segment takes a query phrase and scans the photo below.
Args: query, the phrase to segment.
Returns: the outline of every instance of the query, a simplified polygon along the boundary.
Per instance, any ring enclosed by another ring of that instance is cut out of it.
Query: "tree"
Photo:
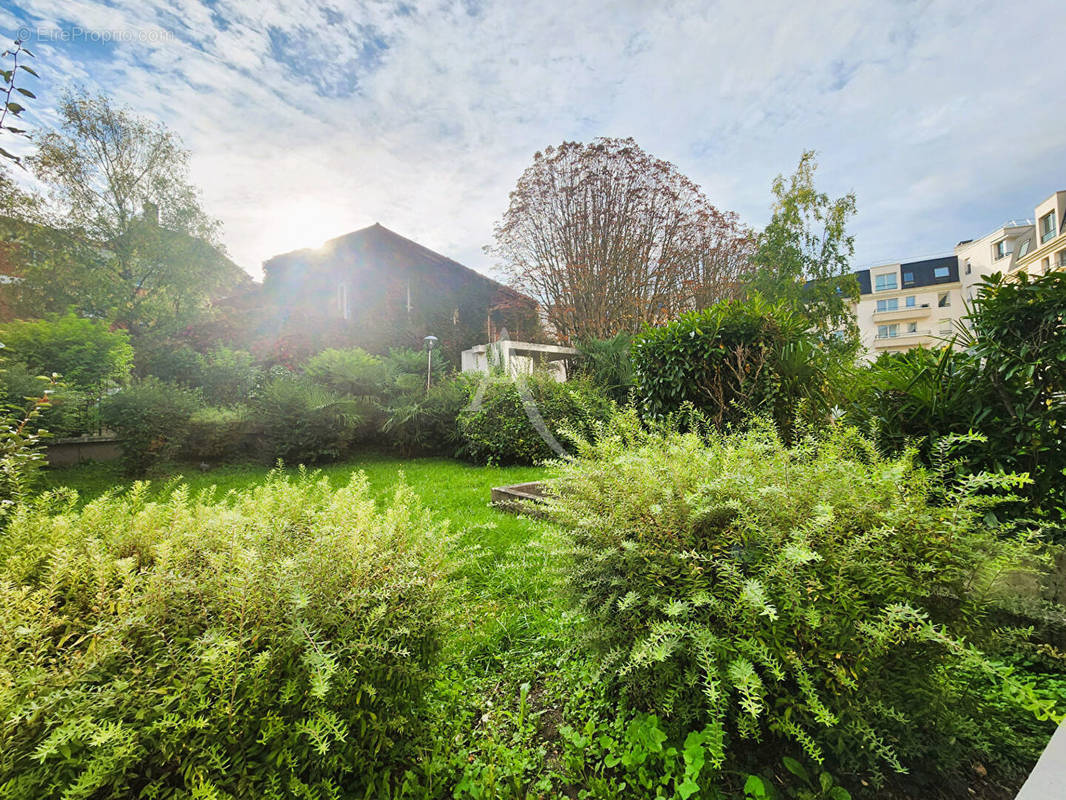
[[[188,154],[175,134],[161,124],[114,106],[104,95],[67,94],[59,104],[60,128],[35,137],[38,149],[30,162],[36,177],[46,186],[48,202],[38,221],[50,229],[63,231],[69,246],[47,249],[48,254],[76,251],[83,302],[93,314],[106,305],[119,323],[137,333],[165,327],[213,295],[248,279],[222,252],[217,239],[219,224],[202,210],[197,191],[188,180]],[[27,290],[52,279],[46,268],[27,258],[20,271]]]
[[[81,391],[99,393],[104,385],[113,381],[121,381],[128,376],[134,354],[125,331],[112,331],[104,321],[84,319],[71,314],[61,317],[56,316],[41,320],[12,322],[0,327],[0,340],[5,344],[4,355],[21,363],[40,374],[59,373],[70,386]]]
[[[817,168],[814,151],[805,151],[795,173],[787,179],[779,174],[771,189],[775,199],[772,219],[759,236],[753,262],[755,268],[747,285],[748,295],[757,293],[773,302],[786,302],[802,313],[812,327],[825,336],[842,330],[848,343],[857,342],[858,333],[851,305],[859,300],[859,286],[850,269],[855,244],[846,229],[847,220],[857,211],[854,192],[834,200],[814,187],[814,174]]]
[[[36,99],[35,94],[27,88],[17,85],[21,76],[20,70],[37,78],[37,73],[24,63],[20,63],[20,59],[33,58],[33,53],[23,46],[21,40],[15,39],[12,47],[4,50],[0,55],[0,60],[5,62],[4,66],[0,66],[0,94],[3,98],[0,102],[0,133],[5,134],[5,140],[10,136],[23,137],[28,134],[25,130],[12,124],[10,118],[18,118],[25,109],[13,96],[19,95],[23,98]],[[0,146],[0,160],[5,160],[21,165],[21,158]],[[10,58],[10,68],[5,63]]]
[[[495,228],[495,245],[486,250],[502,260],[514,286],[539,300],[558,336],[564,340],[605,339],[623,331],[638,332],[643,324],[666,321],[682,311],[736,294],[751,252],[752,236],[733,213],[717,210],[698,187],[671,164],[646,153],[631,139],[600,138],[588,143],[570,142],[538,152],[511,194],[509,208]]]

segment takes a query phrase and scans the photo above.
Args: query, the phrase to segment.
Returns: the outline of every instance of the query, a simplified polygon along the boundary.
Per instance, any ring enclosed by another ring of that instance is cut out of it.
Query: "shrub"
[[[476,386],[468,377],[460,375],[433,386],[419,399],[400,400],[390,409],[382,430],[389,443],[405,455],[418,453],[454,457],[460,454],[463,442],[458,423],[458,416],[468,404]]]
[[[175,457],[185,436],[190,418],[200,404],[199,398],[190,390],[149,377],[105,399],[101,407],[102,422],[120,438],[124,465],[127,472],[134,475],[142,475],[155,464]]]
[[[209,407],[197,410],[191,415],[181,447],[181,456],[187,460],[207,462],[236,461],[255,456],[259,429],[248,406],[228,406],[224,407]]]
[[[106,322],[80,318],[73,314],[62,316],[53,315],[42,320],[10,322],[0,327],[0,338],[10,356],[24,364],[35,374],[59,373],[65,382],[73,388],[97,394],[110,382],[125,380],[128,375],[133,356],[133,351],[125,331],[112,331]]]
[[[914,440],[927,458],[939,436],[976,431],[984,435],[984,442],[967,450],[971,471],[1009,471],[1029,474],[1033,481],[1024,492],[1029,504],[1024,512],[1055,521],[1061,530],[1066,517],[1066,403],[1066,326],[1062,310],[1066,307],[1066,273],[1055,272],[1036,279],[1023,275],[988,279],[981,285],[971,316],[973,336],[962,332],[967,350],[947,348],[884,356],[860,374],[846,409],[849,421],[871,431],[881,445],[895,451]]]
[[[757,297],[748,301],[729,300],[702,311],[689,312],[665,326],[646,329],[634,339],[632,354],[637,397],[643,413],[653,418],[663,418],[691,405],[720,427],[743,422],[752,414],[770,415],[783,433],[789,431],[798,414],[804,410],[815,419],[824,419],[833,403],[828,375],[832,354],[817,345],[803,318],[781,305],[771,305]]]
[[[0,371],[0,408],[20,412],[25,410],[37,400],[47,396],[48,404],[40,406],[36,424],[54,436],[75,436],[95,432],[99,426],[98,412],[94,397],[73,389],[57,379],[39,375],[20,363],[12,361],[5,363]]]
[[[39,428],[39,416],[47,404],[43,397],[32,403],[28,409],[15,413],[0,409],[0,526],[4,523],[9,514],[21,503],[30,498],[37,483],[40,469],[45,462],[42,440],[44,432]]]
[[[311,464],[337,459],[347,452],[356,440],[362,418],[359,413],[358,403],[351,398],[338,395],[304,378],[293,376],[278,376],[264,386],[254,406],[257,422],[262,428],[264,445],[270,458],[292,464]]]
[[[426,385],[426,377],[428,357],[426,352],[407,348],[391,348],[384,360],[389,378],[385,393],[391,396],[415,396],[423,392]],[[449,374],[450,368],[448,361],[438,349],[433,352],[432,370],[433,384],[438,384]]]
[[[386,365],[381,358],[370,354],[358,347],[343,349],[327,349],[310,358],[304,366],[304,372],[312,380],[322,385],[337,394],[376,398],[383,394],[388,378],[388,371]]]
[[[246,351],[223,347],[211,351],[202,357],[198,379],[190,388],[200,388],[206,403],[224,406],[235,405],[248,402],[261,378],[261,371],[257,365],[252,354]]]
[[[481,399],[459,415],[459,428],[463,438],[465,452],[477,462],[504,464],[532,464],[541,462],[557,455],[531,421],[516,381],[506,377],[487,378],[484,390],[479,388],[474,396]],[[583,379],[560,383],[547,376],[536,375],[525,381],[536,414],[540,417],[549,433],[562,443],[573,433],[586,437],[593,436],[596,424],[608,419],[614,406],[595,386]]]
[[[606,392],[617,404],[626,404],[634,384],[634,372],[631,352],[632,336],[624,331],[610,339],[599,340],[595,339],[579,341],[576,346],[580,354],[578,362],[578,370]]]
[[[190,499],[185,488],[156,503],[142,484],[123,496],[105,496],[78,510],[73,496],[56,495],[16,513],[0,545],[0,793],[12,800],[46,797],[337,797],[342,790],[360,796],[382,795],[391,770],[403,765],[422,720],[421,699],[438,652],[442,532],[402,487],[387,508],[376,509],[361,475],[339,490],[311,474],[289,479],[276,473],[263,485],[216,500],[209,494]]]
[[[658,713],[679,728],[712,725],[717,733],[716,765],[755,769],[780,763],[781,754],[823,762],[831,769],[878,782],[883,772],[901,772],[925,761],[945,771],[977,753],[988,759],[1009,735],[1012,721],[991,715],[987,688],[1048,714],[1050,709],[967,642],[989,640],[988,614],[1005,591],[1004,573],[1034,564],[1038,554],[1026,534],[1010,534],[987,525],[988,491],[1023,481],[1013,477],[974,476],[948,491],[913,463],[913,452],[888,460],[852,429],[833,428],[822,441],[804,440],[792,449],[784,447],[768,422],[731,436],[647,432],[628,414],[595,444],[582,446],[578,459],[562,467],[551,514],[571,530],[576,549],[571,584],[607,677],[640,709]]]

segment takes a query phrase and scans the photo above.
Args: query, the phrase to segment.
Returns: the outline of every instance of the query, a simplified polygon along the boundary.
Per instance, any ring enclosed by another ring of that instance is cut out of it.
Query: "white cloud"
[[[255,275],[263,259],[377,221],[486,272],[492,267],[480,251],[506,204],[508,192],[536,149],[567,139],[633,135],[648,151],[671,160],[706,189],[713,201],[760,225],[768,215],[770,179],[793,168],[803,148],[819,149],[822,186],[833,194],[855,189],[861,210],[855,224],[858,264],[949,250],[958,239],[981,234],[1009,216],[1026,215],[1040,198],[1066,185],[1066,113],[1054,101],[1056,31],[1066,27],[1066,8],[1051,0],[1034,0],[1025,13],[1041,25],[1024,24],[1007,4],[988,2],[744,2],[475,3],[336,3],[224,0],[209,7],[192,0],[120,0],[107,5],[72,0],[27,0],[0,21],[112,30],[161,28],[174,34],[169,42],[94,47],[81,43],[41,43],[39,66],[49,85],[73,79],[101,88],[139,110],[159,116],[185,138],[208,209],[223,220],[230,253]]]

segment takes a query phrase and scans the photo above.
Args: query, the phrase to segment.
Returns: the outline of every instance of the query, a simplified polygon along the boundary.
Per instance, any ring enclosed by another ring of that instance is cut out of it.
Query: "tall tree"
[[[757,292],[773,302],[785,301],[803,314],[813,328],[826,336],[843,331],[847,342],[857,341],[857,328],[850,305],[859,299],[859,285],[850,268],[855,244],[845,228],[849,219],[856,212],[856,199],[853,192],[834,200],[814,187],[814,175],[817,168],[814,151],[805,151],[795,173],[787,179],[780,175],[774,181],[772,191],[775,199],[772,218],[759,237],[753,261],[755,269],[747,285],[749,294]]]
[[[509,208],[495,229],[495,245],[486,250],[501,260],[514,286],[538,299],[557,335],[564,340],[607,338],[624,331],[637,332],[644,323],[659,323],[681,312],[737,293],[751,252],[753,238],[734,213],[717,210],[697,186],[670,163],[647,154],[631,139],[600,138],[588,143],[570,142],[538,152],[511,194]]]
[[[168,324],[216,292],[248,279],[223,253],[218,242],[219,223],[203,211],[196,188],[188,180],[188,155],[177,136],[163,125],[116,106],[104,95],[68,94],[59,102],[60,128],[35,137],[37,151],[29,162],[37,178],[47,187],[47,205],[41,221],[67,235],[72,244],[86,245],[100,256],[83,260],[86,302],[95,308],[106,305],[116,320],[136,333]],[[38,282],[33,263],[27,263],[22,277],[28,286]]]

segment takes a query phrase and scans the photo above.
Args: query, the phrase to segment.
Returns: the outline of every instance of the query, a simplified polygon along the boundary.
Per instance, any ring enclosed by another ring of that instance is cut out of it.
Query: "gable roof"
[[[340,257],[355,255],[391,266],[420,267],[446,271],[464,280],[487,283],[513,299],[523,301],[535,306],[536,301],[485,275],[378,224],[369,226],[329,240],[318,248],[304,248],[275,256],[264,262],[265,283],[281,277],[281,273],[296,265],[313,270],[328,268]]]

